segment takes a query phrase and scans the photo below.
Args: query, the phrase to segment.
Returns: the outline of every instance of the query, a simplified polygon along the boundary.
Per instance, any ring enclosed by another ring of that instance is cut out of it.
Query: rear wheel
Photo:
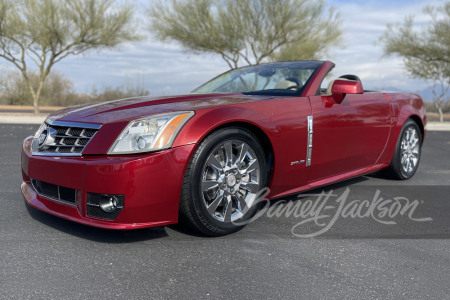
[[[422,140],[422,134],[417,124],[413,120],[409,119],[405,123],[399,136],[393,158],[392,159],[390,167],[386,171],[387,175],[395,179],[403,180],[411,178],[417,170],[420,161]]]
[[[239,128],[227,128],[213,133],[201,143],[193,156],[185,175],[180,203],[180,219],[195,229],[207,235],[216,236],[228,234],[238,230],[243,227],[244,221],[252,217],[257,209],[257,198],[259,193],[266,185],[266,166],[264,152],[256,137],[249,131]]]

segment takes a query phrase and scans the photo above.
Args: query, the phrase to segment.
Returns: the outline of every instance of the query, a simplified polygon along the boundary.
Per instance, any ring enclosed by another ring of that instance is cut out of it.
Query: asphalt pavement
[[[241,231],[225,237],[215,238],[203,237],[179,225],[162,228],[131,231],[107,231],[76,224],[26,207],[20,191],[21,176],[20,165],[20,152],[22,140],[37,130],[37,125],[0,125],[0,299],[264,299],[450,299],[450,132],[428,132],[423,150],[422,160],[415,177],[407,181],[393,181],[376,174],[357,178],[272,202],[270,206],[263,206],[257,218]]]

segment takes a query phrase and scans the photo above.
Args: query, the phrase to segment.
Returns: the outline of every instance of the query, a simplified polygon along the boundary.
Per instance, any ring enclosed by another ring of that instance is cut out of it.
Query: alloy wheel
[[[413,172],[417,167],[420,155],[420,149],[419,136],[415,128],[410,127],[405,130],[402,139],[400,148],[401,152],[401,166],[403,171],[408,174]]]
[[[243,141],[234,139],[225,141],[216,146],[207,158],[202,171],[202,179],[200,185],[200,189],[203,201],[209,214],[215,219],[221,222],[232,222],[243,217],[252,205],[255,198],[260,189],[261,175],[261,167],[255,152],[250,145]]]

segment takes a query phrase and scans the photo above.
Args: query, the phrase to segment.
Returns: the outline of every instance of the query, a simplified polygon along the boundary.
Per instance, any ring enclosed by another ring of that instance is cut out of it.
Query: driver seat
[[[288,80],[284,80],[279,82],[275,85],[275,87],[273,88],[278,89],[286,89],[292,86],[297,86],[297,85],[294,81]]]

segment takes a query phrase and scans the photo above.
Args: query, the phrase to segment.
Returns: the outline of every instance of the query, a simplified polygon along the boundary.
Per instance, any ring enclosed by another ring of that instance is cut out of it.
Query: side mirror
[[[336,79],[332,86],[332,97],[337,104],[338,104],[342,103],[343,99],[344,99],[346,94],[363,94],[364,92],[362,85],[360,81],[346,80],[344,80]]]

